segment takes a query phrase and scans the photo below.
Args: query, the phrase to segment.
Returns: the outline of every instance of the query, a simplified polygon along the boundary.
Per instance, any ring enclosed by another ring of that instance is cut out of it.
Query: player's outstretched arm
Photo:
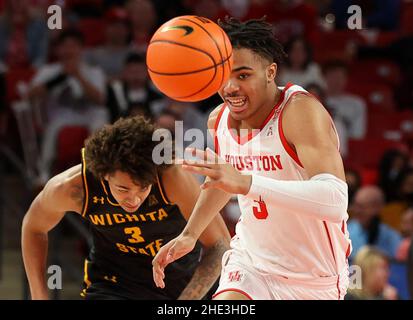
[[[36,300],[41,299],[48,299],[48,291],[45,280],[48,243],[48,232],[56,226],[63,217],[66,211],[71,211],[80,212],[83,202],[83,189],[82,185],[79,165],[68,170],[52,178],[34,200],[31,205],[23,220],[22,229],[22,252],[24,264],[30,287],[31,295],[32,299]]]
[[[198,239],[204,248],[202,258],[191,280],[181,294],[179,299],[200,299],[205,296],[220,275],[221,269],[221,259],[224,252],[229,249],[230,235],[223,219],[220,214],[213,214],[215,216],[202,233]],[[162,179],[169,201],[178,205],[182,213],[187,220],[189,219],[197,202],[200,192],[199,183],[191,173],[185,171],[179,166],[175,166],[170,168],[162,175]],[[184,234],[173,247],[168,246],[169,253],[174,261],[178,258],[192,250],[195,244],[191,238],[186,242]],[[187,250],[179,246],[178,243],[184,243],[188,243]]]
[[[199,196],[196,201],[192,203],[191,213],[187,224],[183,231],[179,236],[163,246],[153,260],[153,275],[155,283],[158,287],[164,288],[164,269],[170,263],[180,258],[194,249],[198,237],[204,245],[215,249],[210,252],[208,256],[204,256],[205,261],[213,260],[218,262],[217,257],[222,255],[223,248],[229,236],[227,232],[222,230],[223,226],[222,218],[217,216],[221,209],[227,204],[232,195],[216,189],[207,189],[199,192],[199,185],[191,187],[192,190],[197,190]],[[211,113],[208,122],[208,127],[213,129],[220,106]],[[219,274],[221,257],[219,257],[219,264],[213,263],[215,270],[213,275]],[[206,269],[199,269],[199,273],[204,273],[209,271]],[[224,233],[225,235],[224,239],[221,238]],[[194,280],[199,277],[194,276]],[[190,292],[189,288],[186,292]],[[188,192],[188,189],[183,192]]]
[[[203,161],[197,161],[193,163],[186,163],[184,168],[194,173],[201,174],[209,177],[211,181],[203,184],[203,188],[220,189],[228,193],[241,194],[254,200],[262,198],[267,203],[272,203],[279,206],[286,206],[295,211],[313,218],[336,223],[340,223],[348,218],[347,209],[348,193],[342,161],[337,146],[338,142],[331,121],[327,112],[317,100],[303,95],[295,96],[285,109],[282,121],[285,136],[291,147],[295,149],[302,165],[308,174],[309,179],[304,181],[295,180],[289,181],[279,180],[254,174],[250,175],[243,175],[227,163],[213,164]],[[206,157],[208,152],[213,157],[219,157],[211,151],[197,151],[202,157]]]

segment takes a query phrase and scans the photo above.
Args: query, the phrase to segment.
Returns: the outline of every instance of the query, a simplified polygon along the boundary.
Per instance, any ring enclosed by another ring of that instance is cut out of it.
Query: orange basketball
[[[218,91],[222,84],[227,81],[231,72],[232,62],[232,46],[225,32],[215,23],[207,18],[195,16],[181,16],[172,19],[161,26],[152,37],[147,50],[147,66],[149,74],[153,82],[160,91],[173,99],[181,101],[198,101],[208,98]]]

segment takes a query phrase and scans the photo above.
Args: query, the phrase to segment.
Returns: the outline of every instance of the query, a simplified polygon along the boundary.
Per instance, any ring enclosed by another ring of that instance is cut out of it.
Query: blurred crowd
[[[392,266],[406,266],[413,229],[413,1],[407,0],[171,0],[0,0],[0,143],[6,145],[33,167],[38,184],[43,184],[51,175],[79,162],[79,148],[89,133],[105,124],[127,115],[144,114],[173,132],[176,121],[183,121],[184,128],[199,128],[205,132],[208,112],[221,102],[217,95],[199,103],[184,103],[173,101],[163,95],[153,86],[146,72],[145,53],[150,38],[160,25],[175,16],[193,14],[207,17],[215,21],[228,15],[241,19],[266,17],[273,25],[277,37],[284,45],[288,56],[277,77],[277,83],[282,86],[289,82],[302,86],[316,96],[329,111],[339,134],[350,194],[348,231],[353,242],[352,263],[357,263],[367,274],[364,289],[352,291],[349,297],[356,299],[402,299],[406,276],[394,286],[390,284]],[[54,3],[62,8],[62,29],[49,30],[47,8]],[[350,16],[346,9],[355,4],[362,8],[362,30],[349,30],[347,22]],[[236,208],[229,206],[227,219],[237,221]]]

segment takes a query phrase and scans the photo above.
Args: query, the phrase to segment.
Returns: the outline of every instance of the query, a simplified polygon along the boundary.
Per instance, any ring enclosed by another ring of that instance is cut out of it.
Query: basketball
[[[147,66],[150,77],[157,88],[166,95],[175,100],[193,102],[205,99],[216,93],[229,77],[232,65],[232,46],[225,32],[215,23],[207,18],[187,15],[174,18],[162,25],[154,34],[147,49]]]

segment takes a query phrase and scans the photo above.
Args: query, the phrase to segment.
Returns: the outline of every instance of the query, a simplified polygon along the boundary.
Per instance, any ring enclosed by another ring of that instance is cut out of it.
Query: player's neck
[[[258,129],[260,128],[279,100],[280,99],[281,91],[275,84],[273,90],[268,90],[268,96],[264,104],[260,106],[254,114],[254,115],[249,118],[242,121],[240,125],[240,129]]]

